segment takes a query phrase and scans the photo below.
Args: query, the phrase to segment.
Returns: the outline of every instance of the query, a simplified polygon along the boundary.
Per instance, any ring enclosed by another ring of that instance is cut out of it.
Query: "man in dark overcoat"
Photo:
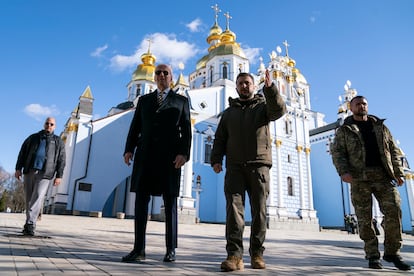
[[[145,259],[145,238],[148,215],[148,206],[151,196],[163,196],[165,210],[166,252],[163,261],[168,262],[175,261],[175,250],[177,246],[177,197],[179,196],[181,168],[189,159],[192,135],[188,98],[175,93],[171,88],[172,78],[172,70],[170,66],[163,64],[156,66],[154,79],[158,87],[155,91],[140,97],[130,127],[126,142],[124,154],[124,161],[129,166],[134,159],[133,169],[131,177],[131,191],[136,193],[135,212],[135,240],[133,250],[127,255],[122,258],[122,262],[135,262]]]

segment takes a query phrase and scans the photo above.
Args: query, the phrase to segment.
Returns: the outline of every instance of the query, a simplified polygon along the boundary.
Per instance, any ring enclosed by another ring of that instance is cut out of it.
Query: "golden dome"
[[[132,76],[132,81],[143,80],[154,81],[154,77],[155,65],[156,57],[150,53],[149,49],[148,52],[141,55],[141,59],[142,63],[138,65]]]
[[[288,57],[288,63],[287,61],[288,66],[293,67],[296,65],[295,59],[294,61],[292,58]]]
[[[294,75],[297,82],[306,83],[307,85],[307,81],[305,77],[303,76],[298,68],[294,68],[293,67],[292,72]]]
[[[341,105],[338,109],[338,114],[343,113],[346,111]]]
[[[137,66],[137,68],[133,74],[132,79],[133,81],[142,80],[154,81],[154,73],[155,67],[153,66],[147,66],[143,64],[141,64]]]
[[[209,37],[212,36],[216,36],[220,37],[221,32],[222,34],[222,29],[217,23],[217,21],[210,29]]]
[[[207,40],[207,43],[211,45],[210,46],[208,49],[208,51],[210,51],[216,47],[220,42],[221,40],[221,36],[222,30],[220,26],[218,26],[217,22],[211,27],[210,32],[210,33],[206,40]]]
[[[236,34],[228,29],[224,31],[221,35],[222,36],[221,39],[222,43],[231,43],[235,42],[236,38]]]

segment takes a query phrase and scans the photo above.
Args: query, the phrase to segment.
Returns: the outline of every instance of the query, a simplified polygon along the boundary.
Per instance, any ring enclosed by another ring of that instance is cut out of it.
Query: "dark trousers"
[[[146,229],[148,217],[148,206],[150,199],[150,195],[146,193],[136,193],[135,210],[135,235],[134,250],[138,252],[145,252],[145,241]],[[174,250],[177,246],[177,198],[174,196],[169,196],[163,195],[164,204],[165,210],[165,236],[166,248],[170,250]]]
[[[245,210],[245,196],[247,191],[250,201],[252,221],[251,224],[250,243],[249,252],[251,256],[262,256],[264,249],[263,245],[265,238],[267,228],[266,207],[266,202],[269,192],[269,167],[258,165],[227,165],[224,188],[226,200],[226,241],[227,239],[226,249],[228,256],[234,256],[243,257],[243,235],[245,224],[244,212]]]

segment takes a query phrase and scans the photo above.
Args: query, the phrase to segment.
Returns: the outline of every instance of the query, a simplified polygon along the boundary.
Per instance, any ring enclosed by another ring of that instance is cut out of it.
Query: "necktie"
[[[161,106],[161,105],[163,101],[163,96],[164,92],[162,91],[161,90],[158,94],[158,96],[157,101],[159,106]]]

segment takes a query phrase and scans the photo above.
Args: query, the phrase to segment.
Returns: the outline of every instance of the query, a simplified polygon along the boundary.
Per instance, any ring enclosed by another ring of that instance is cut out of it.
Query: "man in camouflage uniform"
[[[404,182],[404,173],[401,160],[401,151],[394,141],[389,129],[383,124],[384,120],[372,115],[368,115],[368,103],[366,98],[362,96],[355,96],[349,104],[353,115],[346,118],[343,125],[338,129],[334,141],[331,146],[331,151],[333,162],[342,180],[351,184],[351,199],[358,219],[359,235],[364,242],[365,258],[369,260],[369,268],[376,269],[381,269],[380,254],[378,247],[378,241],[372,221],[372,194],[377,199],[381,211],[384,215],[384,230],[385,234],[383,259],[388,262],[392,262],[399,270],[411,270],[411,266],[405,262],[399,254],[402,243],[401,200],[396,186],[401,186]]]

